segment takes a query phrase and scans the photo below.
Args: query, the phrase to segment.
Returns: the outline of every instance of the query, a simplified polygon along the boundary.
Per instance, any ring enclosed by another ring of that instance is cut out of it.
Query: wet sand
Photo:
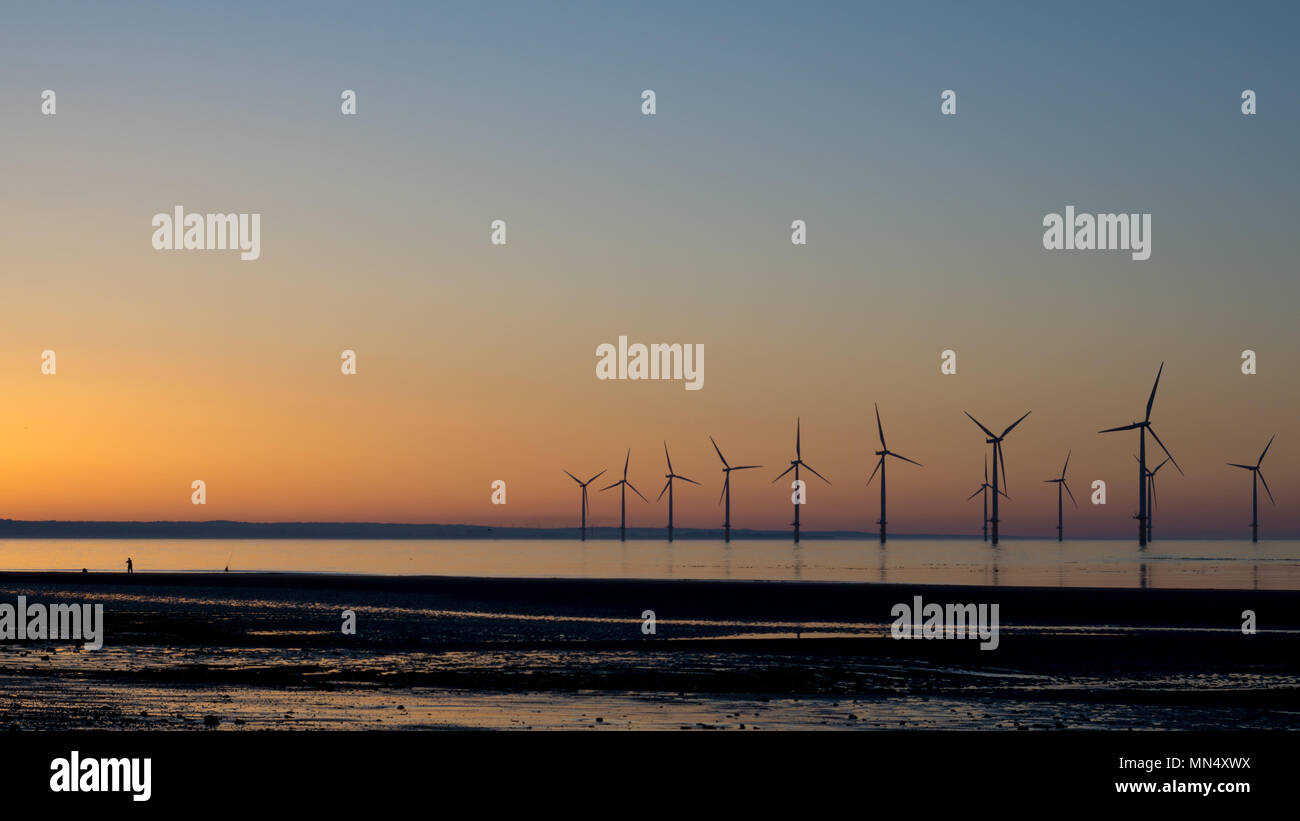
[[[0,601],[85,602],[105,604],[105,647],[91,652],[65,641],[0,643],[0,727],[214,730],[418,727],[508,729],[1070,729],[1074,728],[1201,729],[1300,728],[1300,593],[1280,591],[1105,590],[951,587],[851,583],[551,580],[286,574],[0,573]],[[999,649],[981,652],[976,641],[888,639],[891,606],[917,595],[927,602],[999,603],[1002,629]],[[1240,613],[1249,608],[1259,616],[1259,634],[1242,635]],[[340,632],[344,609],[356,612],[357,635]],[[656,635],[642,634],[644,610],[656,611]]]

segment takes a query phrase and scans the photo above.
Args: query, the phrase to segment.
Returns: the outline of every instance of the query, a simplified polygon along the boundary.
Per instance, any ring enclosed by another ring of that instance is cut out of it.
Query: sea
[[[782,580],[1048,587],[1300,590],[1300,540],[1162,540],[1141,547],[1129,540],[1066,540],[1005,539],[996,547],[977,538],[895,538],[883,545],[876,539],[732,540],[631,541],[558,539],[334,540],[245,539],[232,540],[0,539],[0,570],[123,571],[129,556],[136,572],[291,572],[515,578]]]

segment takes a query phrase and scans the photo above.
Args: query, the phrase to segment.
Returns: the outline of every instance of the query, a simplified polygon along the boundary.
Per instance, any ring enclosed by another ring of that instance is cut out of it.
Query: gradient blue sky
[[[1124,502],[1089,512],[1080,529],[1099,536],[1129,532],[1129,442],[1100,441],[1094,431],[1137,416],[1158,363],[1169,361],[1156,420],[1190,477],[1160,495],[1191,535],[1239,530],[1241,509],[1221,462],[1247,459],[1278,431],[1271,484],[1281,499],[1300,495],[1300,475],[1284,444],[1295,441],[1297,334],[1297,9],[1289,4],[1105,3],[1070,8],[1030,4],[227,4],[199,6],[26,3],[6,10],[0,32],[0,97],[5,111],[2,286],[10,316],[0,329],[0,378],[11,392],[13,477],[0,484],[14,518],[351,518],[568,523],[572,499],[560,470],[611,467],[630,445],[657,493],[660,441],[680,442],[683,466],[711,475],[710,432],[752,461],[781,464],[798,414],[836,485],[809,504],[809,527],[870,527],[870,406],[879,400],[899,450],[927,463],[924,475],[890,474],[901,530],[952,531],[969,526],[967,507],[922,502],[962,497],[977,480],[982,447],[962,408],[995,425],[1036,410],[1008,452],[1013,482],[1047,477],[1073,446],[1079,481],[1107,477]],[[263,213],[263,260],[151,251],[148,217],[179,202],[194,210]],[[623,333],[642,341],[706,343],[707,388],[688,395],[677,386],[594,382],[592,350]],[[1153,213],[1153,258],[1043,252],[1041,216],[1073,204],[1081,210]],[[789,491],[763,485],[737,502],[751,526],[784,525]],[[716,489],[679,501],[683,524],[716,524]],[[1029,496],[1017,516],[1027,532],[1049,531],[1055,506]],[[188,505],[188,479],[203,475],[222,488],[205,511]],[[32,357],[49,346],[62,356],[57,390],[41,380]],[[335,362],[342,347],[359,350],[363,383],[340,383]],[[486,483],[502,476],[517,490],[507,511],[487,506]],[[1260,351],[1262,374],[1243,383],[1235,362],[1243,347]],[[959,382],[937,376],[938,351],[959,350]],[[508,219],[510,246],[488,247],[486,225]],[[789,245],[791,219],[809,221],[810,246]],[[341,89],[359,92],[359,116],[338,115]],[[342,425],[357,435],[323,454],[320,441]],[[41,89],[59,92],[59,115],[39,116]],[[958,117],[939,116],[939,92],[958,91]],[[1259,115],[1240,116],[1241,89],[1259,94]],[[639,115],[641,89],[658,92],[658,115]],[[1295,505],[1268,513],[1300,532]]]

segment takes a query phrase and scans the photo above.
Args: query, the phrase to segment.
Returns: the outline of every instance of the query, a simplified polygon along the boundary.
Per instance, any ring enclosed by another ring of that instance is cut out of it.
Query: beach
[[[21,729],[379,729],[383,728],[715,730],[792,729],[1300,729],[1300,592],[1275,590],[1106,589],[840,582],[494,578],[291,573],[85,573],[20,571],[0,573],[0,601],[104,604],[104,647],[86,651],[79,642],[11,641],[0,644],[0,726]],[[892,639],[891,608],[919,597],[926,602],[998,604],[1001,618],[997,649],[981,650],[977,640]],[[1257,633],[1242,633],[1243,611],[1256,613]],[[355,614],[355,634],[344,633],[344,610]],[[654,613],[654,633],[647,633],[647,610]]]

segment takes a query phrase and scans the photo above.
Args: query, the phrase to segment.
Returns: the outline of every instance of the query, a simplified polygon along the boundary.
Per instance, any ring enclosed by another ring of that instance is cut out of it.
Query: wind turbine
[[[601,492],[617,487],[621,486],[621,513],[620,536],[620,541],[626,541],[626,489],[631,488],[639,497],[648,502],[645,498],[627,479],[628,465],[630,461],[630,448],[625,461],[623,476],[621,480],[601,489]]]
[[[603,470],[584,483],[571,473],[566,470],[563,471],[581,487],[581,540],[585,542],[586,534],[586,519],[588,508],[588,493],[587,488],[590,483],[607,471]]]
[[[801,420],[797,417],[796,448],[796,459],[790,461],[790,466],[773,480],[773,484],[793,469],[795,473],[795,482],[799,482],[799,468],[804,467],[830,486],[831,482],[801,460]],[[800,505],[796,500],[794,507],[794,519],[792,523],[795,543],[799,542],[800,530],[800,517],[799,513]]]
[[[1147,493],[1151,501],[1147,521],[1147,538],[1149,544],[1152,540],[1152,527],[1154,507],[1156,506],[1155,475],[1170,459],[1165,459],[1154,469],[1147,471]],[[1132,457],[1137,461],[1137,455]]]
[[[1254,466],[1234,463],[1228,463],[1230,466],[1250,470],[1253,476],[1252,483],[1252,542],[1258,542],[1258,498],[1257,494],[1258,482],[1254,480],[1262,481],[1271,501],[1275,506],[1275,501],[1262,474],[1260,466],[1264,457],[1275,438],[1275,434],[1270,440]]]
[[[1060,477],[1048,480],[1044,480],[1045,483],[1056,483],[1058,486],[1058,542],[1063,542],[1063,507],[1062,488],[1069,495],[1076,510],[1078,506],[1066,481],[1066,472],[1072,450],[1067,455]]]
[[[1146,434],[1148,430],[1179,472],[1184,473],[1151,426],[1150,416],[1163,367],[1162,362],[1145,409],[1146,413],[1143,422],[1135,422],[1129,425],[1102,430],[1098,433],[1117,432],[1138,429],[1140,433],[1139,464],[1139,511],[1137,517],[1139,521],[1139,546],[1145,546],[1147,541],[1147,524],[1148,512],[1147,497]]]
[[[762,467],[761,465],[730,466],[713,439],[710,435],[710,439],[723,465],[724,482],[719,502],[721,503],[724,497],[726,501],[724,527],[724,538],[725,542],[730,542],[730,472],[737,470],[752,469]]]
[[[683,476],[676,475],[673,471],[671,461],[665,440],[664,446],[668,469],[668,473],[666,474],[667,482],[656,501],[662,498],[665,491],[667,491],[669,500],[668,537],[669,542],[673,541],[673,479],[679,479],[696,484],[700,483]]]
[[[988,482],[988,460],[986,455],[984,467],[984,480],[980,487],[968,497],[968,501],[978,495],[983,494],[983,515],[982,524],[983,540],[988,542],[988,524],[989,520],[988,509],[988,500],[987,493],[992,487]]]
[[[963,411],[982,431],[988,435],[986,442],[993,445],[993,481],[992,486],[994,490],[991,522],[992,526],[992,544],[996,546],[999,540],[999,518],[998,514],[999,478],[999,463],[1002,468],[1002,486],[1005,486],[1005,462],[1002,450],[1002,440],[1033,411],[1028,412],[1006,428],[1000,436],[995,434],[967,412]]]
[[[876,411],[878,430],[882,450],[874,452],[880,457],[866,486],[869,487],[877,471],[880,473],[882,481],[880,490],[881,508],[880,518],[878,522],[880,529],[880,543],[886,543],[886,478],[885,465],[886,457],[890,456],[920,466],[920,463],[889,450],[886,445],[877,404]]]

